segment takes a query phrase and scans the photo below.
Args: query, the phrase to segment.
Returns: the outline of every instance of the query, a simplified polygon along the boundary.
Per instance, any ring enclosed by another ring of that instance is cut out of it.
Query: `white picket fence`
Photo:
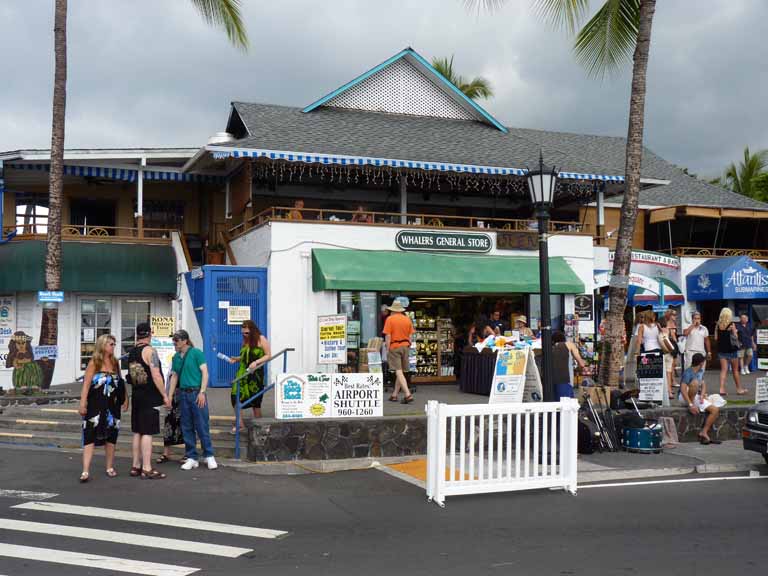
[[[561,487],[575,495],[577,488],[577,416],[579,405],[575,399],[562,398],[560,402],[452,405],[429,401],[426,407],[428,418],[427,479],[426,486],[427,498],[443,507],[447,496]]]

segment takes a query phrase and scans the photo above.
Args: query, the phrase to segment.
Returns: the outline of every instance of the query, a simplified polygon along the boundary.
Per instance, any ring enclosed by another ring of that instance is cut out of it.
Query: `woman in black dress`
[[[83,467],[79,482],[84,483],[90,479],[89,471],[94,451],[94,446],[105,446],[106,474],[109,478],[117,476],[113,463],[121,416],[121,409],[126,410],[128,406],[124,383],[120,376],[119,364],[114,355],[116,340],[113,335],[101,335],[97,340],[93,356],[86,368],[78,411],[83,418]]]

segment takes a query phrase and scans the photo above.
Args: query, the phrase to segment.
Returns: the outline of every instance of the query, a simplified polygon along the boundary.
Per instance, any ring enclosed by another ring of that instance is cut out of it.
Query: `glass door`
[[[86,297],[80,299],[80,370],[84,371],[93,355],[97,338],[102,335],[111,333],[112,319],[112,298],[92,298]]]
[[[135,346],[136,340],[136,328],[139,323],[149,323],[151,314],[151,300],[147,299],[123,299],[121,302],[121,323],[120,356],[127,354]]]

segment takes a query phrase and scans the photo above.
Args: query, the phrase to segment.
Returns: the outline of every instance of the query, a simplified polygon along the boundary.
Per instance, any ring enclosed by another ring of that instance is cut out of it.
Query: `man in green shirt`
[[[196,444],[199,437],[203,452],[203,456],[209,469],[217,468],[211,441],[209,423],[209,414],[206,393],[208,382],[208,371],[205,357],[202,351],[195,348],[186,330],[179,330],[171,336],[177,353],[173,356],[169,398],[172,397],[178,383],[180,394],[179,401],[181,412],[181,427],[185,445],[186,462],[180,467],[184,470],[192,470],[199,466]]]

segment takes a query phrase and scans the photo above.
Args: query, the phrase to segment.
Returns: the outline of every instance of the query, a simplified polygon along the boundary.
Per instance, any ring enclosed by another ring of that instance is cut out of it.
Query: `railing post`
[[[573,495],[577,494],[577,423],[578,401],[570,398],[562,398],[560,402],[563,406],[562,411],[561,448],[560,458],[564,485],[563,487]]]
[[[238,379],[236,383],[235,419],[235,459],[240,459],[240,421],[241,413],[240,390],[240,380]]]
[[[426,491],[428,500],[431,501],[436,498],[436,488],[435,483],[436,479],[435,470],[435,462],[438,448],[436,443],[437,437],[437,422],[438,402],[434,400],[429,400],[426,405],[425,409],[427,416],[427,466]]]

